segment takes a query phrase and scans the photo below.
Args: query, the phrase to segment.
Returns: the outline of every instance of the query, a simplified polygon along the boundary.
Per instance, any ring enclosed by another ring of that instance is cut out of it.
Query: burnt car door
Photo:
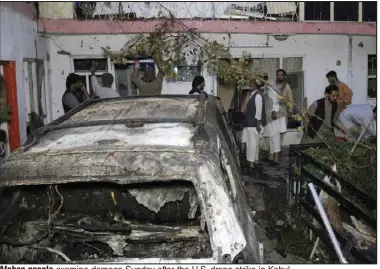
[[[240,263],[255,262],[259,261],[258,244],[251,212],[243,184],[237,151],[237,148],[231,130],[223,116],[224,109],[221,103],[218,100],[215,107],[219,133],[220,133],[220,150],[219,154],[221,162],[222,171],[230,189],[231,195],[234,202],[234,206],[239,218],[241,227],[243,228],[247,243],[246,249],[236,257],[233,262]]]

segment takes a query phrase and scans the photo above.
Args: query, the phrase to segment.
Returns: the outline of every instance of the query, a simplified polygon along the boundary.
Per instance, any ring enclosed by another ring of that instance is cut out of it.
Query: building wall
[[[304,57],[304,87],[305,95],[310,103],[324,95],[324,89],[327,85],[325,74],[331,70],[335,70],[342,81],[347,82],[354,92],[353,103],[359,104],[369,102],[366,92],[367,54],[376,54],[376,37],[364,36],[352,36],[352,57],[349,57],[349,37],[344,35],[294,35],[283,41],[276,41],[273,37],[269,37],[269,44],[273,48],[231,48],[232,53],[237,57],[242,55],[243,51],[250,52],[254,58],[293,57]],[[53,36],[54,41],[49,41],[51,68],[52,93],[53,119],[63,114],[61,98],[65,90],[65,80],[68,74],[73,71],[71,64],[71,58],[82,56],[100,57],[102,53],[101,47],[110,46],[112,50],[118,51],[129,38],[125,35],[97,35],[75,36],[67,35],[63,36]],[[237,45],[262,45],[266,43],[267,35],[232,34],[230,41]],[[170,82],[164,81],[163,93],[172,94],[172,93],[185,94],[191,89],[191,82]],[[206,87],[208,92],[217,94],[217,85],[215,77],[204,70],[203,74],[206,80]],[[207,37],[228,45],[228,34],[208,34]],[[362,41],[363,47],[357,46]],[[64,49],[64,54],[57,52]],[[269,75],[274,77],[274,73]],[[72,55],[64,55],[68,53]]]
[[[0,60],[7,61],[16,61],[17,75],[17,93],[19,120],[21,143],[26,142],[26,106],[24,80],[23,61],[26,58],[32,58],[47,59],[48,43],[46,38],[40,37],[37,33],[37,26],[34,17],[35,10],[33,4],[28,4],[21,2],[0,2]]]

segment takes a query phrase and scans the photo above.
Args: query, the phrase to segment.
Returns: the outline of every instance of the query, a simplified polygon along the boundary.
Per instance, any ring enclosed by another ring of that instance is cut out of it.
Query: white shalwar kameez
[[[247,127],[244,127],[242,131],[242,135],[241,142],[243,144],[247,143]],[[252,96],[254,92],[251,92],[245,103],[245,105],[246,105]],[[246,110],[245,108],[244,112]]]
[[[260,140],[263,133],[263,129],[261,126],[261,130],[259,134],[256,127],[247,127],[246,129],[245,127],[246,133],[246,155],[247,161],[251,162],[252,163],[257,163],[259,159],[259,152]],[[263,120],[261,119],[266,115],[262,115],[262,111],[263,101],[264,101],[260,94],[255,95],[255,107],[256,109],[255,118],[259,121]]]
[[[283,123],[286,127],[286,122],[283,117],[272,121],[271,115],[273,111],[277,113],[280,109],[280,107],[278,99],[278,95],[275,90],[268,86],[267,91],[268,99],[266,103],[267,117],[267,124],[264,128],[264,137],[267,137],[269,141],[269,148],[271,154],[277,153],[281,151],[281,138],[280,134],[283,129]]]

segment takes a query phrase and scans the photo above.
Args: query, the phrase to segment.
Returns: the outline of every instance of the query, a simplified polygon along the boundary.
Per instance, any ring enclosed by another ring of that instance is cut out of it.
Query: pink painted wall
[[[1,2],[0,4],[17,12],[22,14],[31,19],[35,19],[36,17],[36,10],[33,2],[25,3],[27,2]]]
[[[258,21],[244,21],[222,20],[182,20],[189,28],[196,28],[197,32],[210,33],[233,33],[256,34],[318,34],[359,35],[376,36],[376,23],[356,22],[280,22]],[[114,34],[137,33],[146,33],[151,31],[161,21],[157,20],[135,21],[126,21],[112,22],[105,20],[89,20],[85,21],[73,20],[58,20],[42,19],[38,21],[38,29],[43,30],[47,33],[62,34]]]

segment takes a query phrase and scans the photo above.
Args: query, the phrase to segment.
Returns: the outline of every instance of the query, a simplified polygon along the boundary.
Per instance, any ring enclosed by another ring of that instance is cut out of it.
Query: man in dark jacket
[[[205,80],[203,76],[195,76],[192,83],[192,89],[189,93],[190,95],[195,94],[202,94],[200,93],[204,92],[205,82]]]
[[[319,143],[324,142],[326,136],[334,136],[334,131],[333,127],[337,127],[346,133],[346,128],[339,123],[338,118],[338,112],[337,114],[338,105],[336,101],[338,96],[339,88],[335,85],[328,85],[325,90],[325,98],[322,98],[313,102],[308,111],[309,122],[302,140],[302,143]]]
[[[82,103],[90,98],[88,93],[85,87],[81,81],[79,76],[73,73],[72,73],[67,77],[66,84],[66,90],[63,96],[62,97],[62,102],[64,113],[70,112],[69,111]]]
[[[263,94],[264,85],[259,85],[255,81],[251,83],[252,89],[256,89],[252,93],[247,102],[245,116],[246,145],[246,156],[247,160],[250,164],[251,168],[258,165],[260,140],[263,132],[263,127],[266,127],[265,104]]]

